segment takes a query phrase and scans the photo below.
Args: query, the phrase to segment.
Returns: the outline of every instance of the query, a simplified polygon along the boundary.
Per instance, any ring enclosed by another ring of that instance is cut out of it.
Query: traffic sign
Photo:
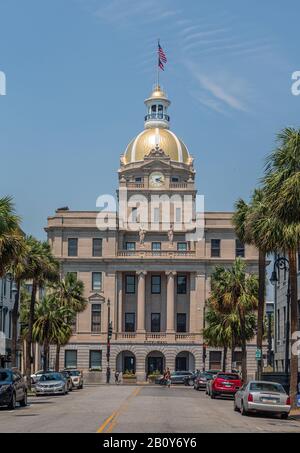
[[[262,357],[262,353],[261,349],[257,349],[256,352],[256,360],[260,360]]]

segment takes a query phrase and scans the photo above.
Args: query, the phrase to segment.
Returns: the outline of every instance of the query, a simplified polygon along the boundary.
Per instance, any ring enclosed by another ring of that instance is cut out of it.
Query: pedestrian
[[[118,386],[119,382],[119,378],[120,374],[118,370],[116,370],[115,373],[115,384],[117,384]]]
[[[171,386],[171,375],[170,370],[171,369],[167,368],[164,379],[165,379],[167,387],[170,388]]]

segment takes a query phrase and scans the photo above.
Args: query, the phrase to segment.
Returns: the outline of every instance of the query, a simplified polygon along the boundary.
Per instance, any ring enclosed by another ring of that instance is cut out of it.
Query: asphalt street
[[[73,392],[66,396],[50,397],[30,397],[28,407],[24,408],[18,407],[14,412],[0,407],[0,432],[17,433],[99,433],[161,433],[186,433],[245,432],[249,433],[300,432],[300,422],[292,419],[286,421],[275,417],[257,416],[242,417],[239,413],[233,412],[233,401],[229,399],[222,399],[212,400],[206,396],[204,392],[196,392],[192,388],[178,387],[167,388],[158,386],[97,386],[86,387],[82,390]]]

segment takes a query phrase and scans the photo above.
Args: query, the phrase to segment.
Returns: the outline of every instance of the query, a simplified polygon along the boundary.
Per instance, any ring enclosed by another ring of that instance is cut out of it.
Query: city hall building
[[[134,373],[139,381],[144,381],[150,373],[161,372],[168,366],[171,370],[221,369],[222,350],[205,347],[201,333],[204,326],[205,302],[210,293],[210,277],[216,265],[230,266],[237,256],[246,261],[249,272],[257,272],[258,257],[257,250],[251,246],[245,246],[237,240],[231,221],[232,213],[224,212],[206,212],[202,215],[195,212],[197,191],[193,159],[183,141],[170,130],[169,99],[160,87],[156,86],[149,98],[145,100],[146,110],[144,130],[131,141],[122,156],[118,173],[119,185],[117,192],[118,208],[115,212],[87,212],[71,211],[67,208],[57,210],[54,216],[48,218],[47,233],[53,252],[60,262],[63,275],[71,272],[84,282],[86,298],[88,302],[86,310],[78,315],[71,340],[61,351],[60,367],[79,367],[91,379],[102,382],[106,377],[106,349],[108,325],[111,320],[113,332],[111,343],[110,368],[125,373]],[[249,375],[255,375],[255,343],[248,347]],[[228,370],[231,366],[231,358],[238,368],[241,358],[237,350],[234,358],[228,357]],[[55,355],[53,349],[51,359],[53,364]],[[144,202],[143,213],[140,208]],[[123,211],[120,217],[120,205]]]

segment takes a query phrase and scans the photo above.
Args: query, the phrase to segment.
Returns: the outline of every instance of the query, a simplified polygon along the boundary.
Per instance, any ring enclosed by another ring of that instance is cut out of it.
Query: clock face
[[[164,175],[160,172],[153,172],[150,176],[150,183],[151,187],[160,187],[164,185],[165,180]]]

